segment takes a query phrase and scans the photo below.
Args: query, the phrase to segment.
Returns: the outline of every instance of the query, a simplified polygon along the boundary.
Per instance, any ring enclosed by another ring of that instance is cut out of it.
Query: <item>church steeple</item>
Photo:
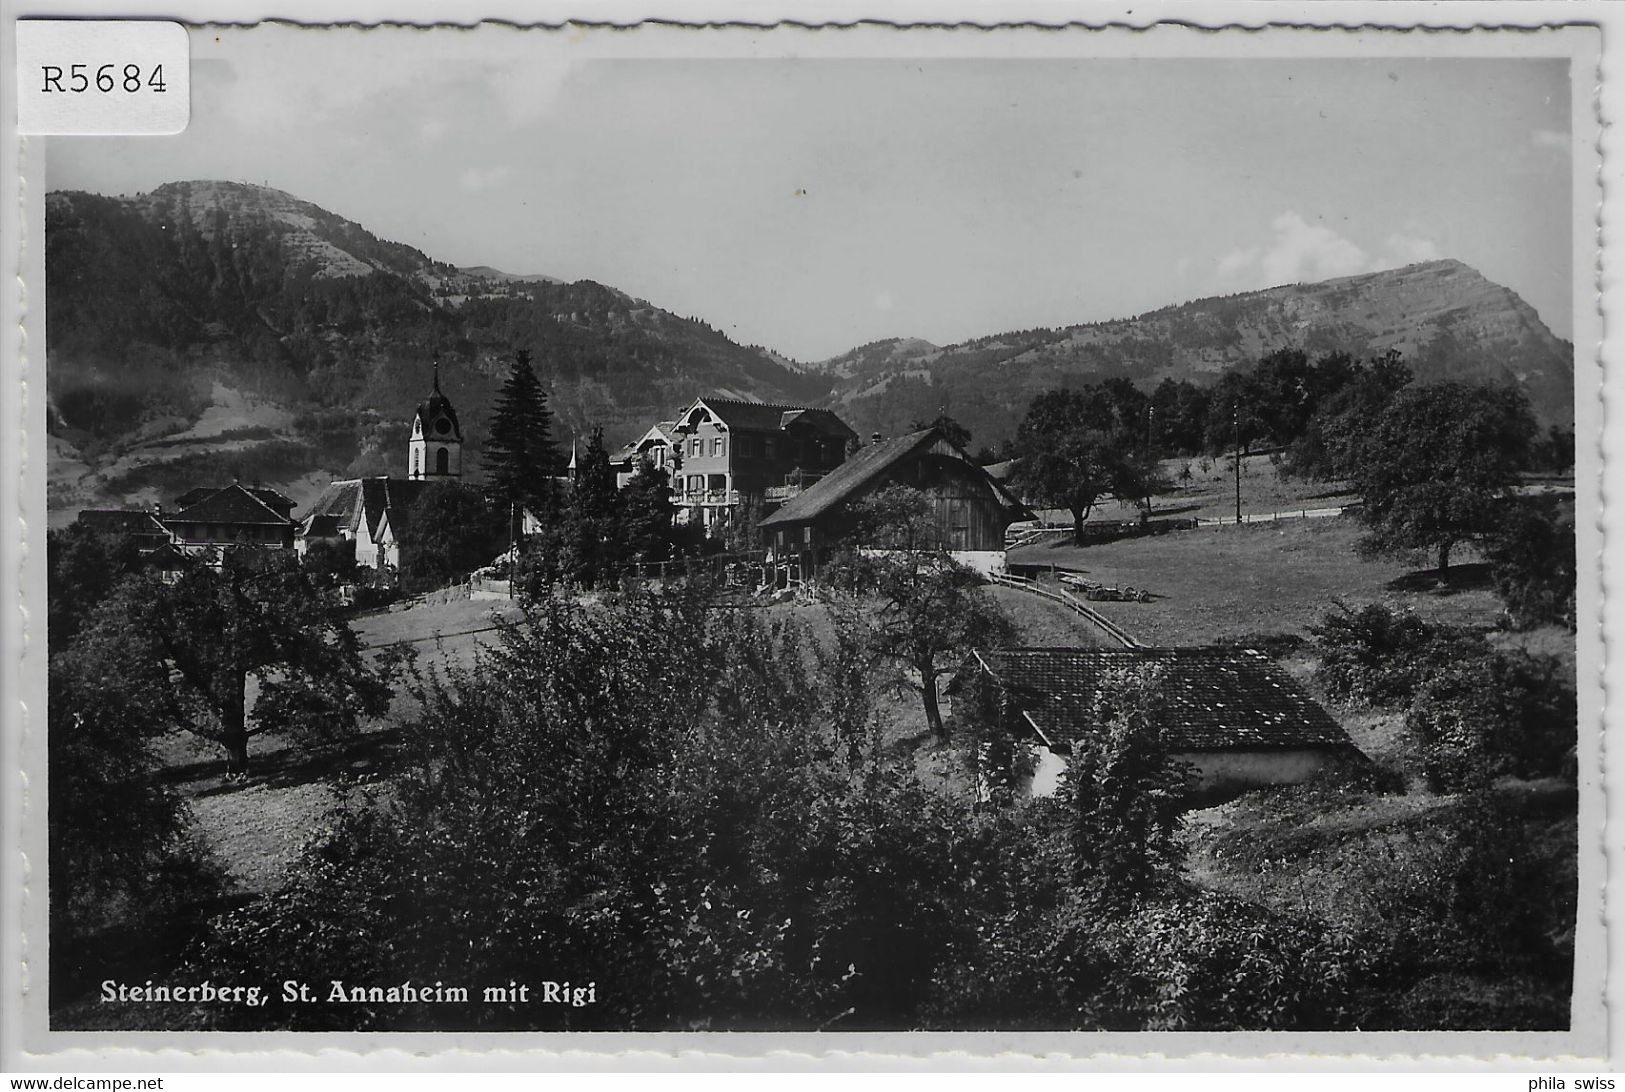
[[[441,391],[438,358],[433,361],[432,392],[418,407],[414,418],[409,450],[409,479],[414,480],[459,480],[461,475],[461,452],[462,436],[454,407]]]

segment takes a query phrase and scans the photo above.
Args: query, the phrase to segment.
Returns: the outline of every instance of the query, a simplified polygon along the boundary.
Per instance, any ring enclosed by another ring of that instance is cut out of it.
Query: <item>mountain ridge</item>
[[[1301,348],[1315,356],[1339,350],[1361,358],[1399,350],[1424,384],[1452,379],[1515,384],[1524,389],[1542,424],[1573,425],[1573,352],[1514,291],[1490,281],[1458,259],[1441,259],[1388,270],[1196,299],[1125,318],[992,334],[943,347],[917,339],[884,339],[815,365],[836,382],[831,402],[861,431],[892,432],[942,411],[978,418],[971,431],[995,439],[1012,433],[1030,399],[1045,389],[1123,377],[1147,387],[1166,379],[1187,379],[1204,385],[1279,348]]]
[[[284,191],[234,182],[172,182],[128,198],[59,190],[47,195],[48,429],[53,439],[50,505],[63,514],[86,504],[162,502],[205,477],[228,474],[286,484],[298,500],[325,476],[402,472],[409,418],[436,358],[472,441],[465,466],[479,467],[479,438],[513,348],[530,348],[551,398],[562,444],[600,424],[613,444],[630,438],[702,392],[830,406],[860,431],[894,434],[946,408],[987,444],[1012,434],[1028,401],[1042,390],[1120,375],[1146,385],[1172,376],[1204,382],[1286,345],[1367,355],[1399,347],[1427,382],[1449,377],[1520,384],[1545,420],[1572,420],[1572,353],[1516,294],[1455,260],[1174,304],[1128,319],[994,334],[943,347],[918,338],[883,338],[821,362],[800,363],[765,346],[740,346],[701,319],[679,316],[607,285],[442,262]]]

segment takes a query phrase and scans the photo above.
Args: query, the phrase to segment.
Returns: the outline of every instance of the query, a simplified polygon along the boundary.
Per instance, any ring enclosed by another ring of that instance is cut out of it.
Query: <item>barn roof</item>
[[[933,427],[875,443],[861,449],[809,488],[792,499],[774,513],[760,521],[759,526],[785,525],[812,522],[881,480],[888,471],[939,441],[945,441],[939,430]],[[995,481],[987,478],[989,486],[1003,505],[1020,509],[1022,505]],[[967,466],[982,469],[959,452]]]
[[[1072,745],[1096,728],[1096,702],[1110,679],[1124,671],[1147,667],[1160,668],[1159,695],[1166,704],[1165,739],[1172,751],[1197,751],[1353,748],[1353,742],[1332,717],[1274,662],[1257,650],[1216,647],[1147,649],[1041,648],[1007,649],[978,654],[975,662],[1005,685],[1007,695],[1049,743]]]
[[[166,518],[166,522],[263,525],[268,524],[287,525],[290,521],[286,512],[274,509],[255,491],[237,484],[219,489],[184,508],[174,515]]]

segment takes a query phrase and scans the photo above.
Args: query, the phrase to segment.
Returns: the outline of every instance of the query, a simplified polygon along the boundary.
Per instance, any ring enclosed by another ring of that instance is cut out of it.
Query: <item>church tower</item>
[[[434,364],[433,390],[429,397],[417,407],[409,445],[409,480],[459,480],[461,476],[461,458],[462,436],[454,408],[441,391],[438,376],[438,359]]]

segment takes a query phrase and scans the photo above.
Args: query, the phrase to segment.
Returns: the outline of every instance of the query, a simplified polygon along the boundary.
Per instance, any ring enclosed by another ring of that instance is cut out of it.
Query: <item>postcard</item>
[[[8,753],[16,989],[7,1007],[19,1068],[223,1064],[270,1051],[624,1056],[1005,1055],[1092,1059],[1593,1059],[1608,1057],[1603,605],[1602,29],[1580,18],[1426,30],[1433,9],[1390,3],[1379,28],[1248,23],[1028,26],[587,23],[376,26],[192,21],[145,53],[59,42],[17,55],[18,87],[57,110],[151,108],[126,136],[77,121],[17,144],[19,374],[1,431],[20,522],[8,535]]]

